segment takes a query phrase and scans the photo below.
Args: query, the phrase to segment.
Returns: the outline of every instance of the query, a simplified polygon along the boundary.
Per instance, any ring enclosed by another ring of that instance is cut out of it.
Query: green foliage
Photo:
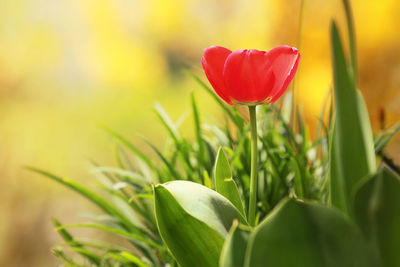
[[[349,73],[338,31],[335,23],[332,23],[331,31],[335,97],[335,109],[336,113],[331,142],[330,165],[330,195],[332,205],[340,209],[346,213],[352,215],[352,195],[356,187],[362,179],[373,173],[376,169],[375,164],[375,157],[373,140],[367,111],[362,97],[356,88],[355,80]]]
[[[333,209],[325,206],[315,204],[300,202],[293,199],[284,202],[254,230],[250,237],[246,251],[245,266],[253,267],[262,266],[280,266],[317,267],[324,266],[328,267],[341,266],[375,266],[374,261],[371,257],[367,246],[361,234],[354,224],[353,224],[341,214]]]
[[[103,266],[114,266],[114,261],[125,263],[129,265],[132,260],[118,254],[123,252],[132,253],[139,252],[144,263],[151,263],[155,266],[161,266],[158,258],[159,256],[169,258],[169,253],[162,243],[161,239],[157,233],[155,219],[153,214],[149,207],[152,201],[140,196],[132,200],[126,196],[128,187],[129,183],[121,184],[123,182],[113,183],[105,183],[103,190],[104,197],[93,192],[85,187],[67,179],[59,177],[38,169],[27,167],[29,169],[52,179],[76,191],[87,198],[107,214],[107,216],[96,218],[97,223],[72,225],[63,226],[54,218],[54,223],[56,229],[67,243],[71,250],[77,252],[85,258],[89,259],[92,264]],[[109,245],[101,246],[95,250],[84,244],[75,240],[70,233],[65,230],[69,227],[75,227],[96,228],[122,236],[135,247],[135,250],[129,250],[125,248],[116,249],[112,247],[112,252],[108,252],[111,249]],[[99,251],[107,251],[110,258],[105,260],[102,256],[104,252]],[[56,255],[66,257],[58,249]],[[107,173],[106,177],[111,180],[114,181],[111,175]],[[131,186],[138,184],[132,183]],[[127,179],[125,175],[123,179]]]
[[[158,159],[151,158],[130,141],[113,130],[103,127],[115,140],[115,166],[102,166],[96,163],[93,172],[100,183],[96,191],[73,181],[36,168],[28,168],[74,190],[97,206],[101,213],[89,216],[90,222],[62,225],[57,219],[53,220],[55,228],[64,241],[52,252],[68,266],[202,266],[252,266],[375,266],[390,267],[399,265],[400,232],[397,227],[400,222],[400,181],[398,176],[386,168],[376,173],[375,154],[382,158],[382,163],[400,172],[384,153],[384,149],[400,126],[396,125],[377,134],[374,142],[365,105],[357,86],[356,46],[349,1],[343,0],[347,18],[350,47],[344,50],[337,28],[333,22],[331,32],[335,104],[333,108],[333,96],[329,95],[323,105],[315,138],[311,138],[301,112],[292,112],[293,98],[288,92],[281,105],[266,105],[258,107],[258,156],[257,227],[249,227],[245,216],[249,201],[250,158],[251,146],[248,122],[238,108],[226,106],[201,79],[188,72],[221,108],[226,122],[218,125],[207,125],[193,95],[191,101],[195,140],[183,136],[179,130],[179,123],[173,121],[161,105],[155,104],[155,113],[168,134],[165,149],[161,150],[149,141],[145,140]],[[95,229],[113,234],[126,242],[121,246],[98,240],[90,241],[74,237],[68,230],[75,227]],[[350,51],[350,63],[346,59],[345,52]],[[328,123],[324,120],[328,111]]]
[[[216,191],[227,198],[239,211],[244,217],[246,217],[243,205],[238,188],[235,182],[232,178],[232,174],[231,169],[223,148],[220,148],[218,151],[214,172],[215,182],[215,187]]]
[[[215,188],[209,177],[214,177],[216,190],[227,198],[245,218],[245,211],[248,200],[250,164],[250,143],[247,124],[235,107],[226,114],[228,118],[235,118],[232,129],[230,119],[222,127],[201,124],[201,118],[193,95],[192,102],[193,107],[195,142],[180,135],[178,125],[171,120],[161,106],[156,105],[156,113],[169,134],[166,148],[163,152],[146,140],[146,142],[159,158],[159,162],[150,158],[127,139],[109,128],[101,127],[116,140],[115,151],[116,167],[94,165],[93,172],[100,182],[100,186],[97,192],[69,179],[62,178],[36,168],[30,169],[72,189],[88,199],[101,209],[103,216],[92,216],[92,221],[73,225],[57,226],[57,230],[73,227],[93,228],[112,233],[127,240],[134,248],[125,250],[134,255],[138,255],[146,262],[155,266],[163,266],[167,261],[174,266],[175,260],[160,237],[155,218],[152,191],[152,185],[178,179],[193,181],[203,184],[210,188]],[[291,108],[290,94],[281,109],[273,105],[262,107],[258,110],[260,130],[259,135],[259,171],[258,216],[262,220],[280,200],[288,196],[298,196],[300,191],[295,188],[295,180],[300,181],[303,198],[318,200],[327,194],[326,189],[322,187],[325,180],[324,176],[328,154],[319,152],[328,142],[323,130],[318,140],[312,141],[307,140],[305,132],[300,136],[296,136],[286,118],[281,113]],[[58,248],[55,254],[64,260],[68,259],[79,265],[85,265],[85,257],[71,258]],[[123,249],[110,255],[109,262],[125,264],[126,259],[119,254]],[[85,250],[100,253],[92,248],[82,245]],[[77,251],[70,244],[63,244],[72,250]],[[218,153],[220,146],[224,146],[226,153],[222,150]]]
[[[400,255],[398,251],[400,247],[400,209],[400,181],[398,176],[385,167],[360,187],[356,194],[354,202],[356,219],[365,234],[382,262],[383,266],[400,266]]]
[[[400,123],[397,123],[397,124],[387,129],[385,129],[383,133],[376,137],[375,144],[375,150],[376,154],[381,154],[386,146],[387,146],[393,136],[399,131],[400,131]]]
[[[243,225],[239,225],[238,221],[234,221],[228,236],[226,238],[223,248],[221,252],[220,261],[220,267],[244,266],[246,251],[248,240],[250,236],[250,232],[249,229],[243,229]]]
[[[218,266],[219,257],[225,237],[228,233],[234,219],[239,219],[244,224],[245,220],[236,208],[225,198],[214,191],[196,183],[185,181],[174,181],[162,185],[158,185],[154,187],[155,205],[155,209],[159,231],[164,241],[178,262],[182,267],[211,266]]]

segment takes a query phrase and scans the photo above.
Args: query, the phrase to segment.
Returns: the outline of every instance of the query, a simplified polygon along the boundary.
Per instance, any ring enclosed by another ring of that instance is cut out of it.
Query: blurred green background
[[[200,60],[204,48],[216,44],[232,49],[251,48],[266,50],[282,44],[298,46],[300,12],[301,0],[115,0],[56,1],[46,0],[2,0],[0,4],[0,234],[0,266],[55,266],[57,262],[50,252],[50,248],[60,240],[52,228],[49,217],[56,216],[66,223],[76,222],[79,215],[91,209],[84,199],[52,182],[22,169],[25,164],[37,166],[87,184],[92,181],[89,160],[95,159],[105,165],[113,165],[112,140],[96,126],[107,125],[126,136],[141,148],[146,149],[141,136],[145,136],[159,146],[163,146],[165,134],[152,110],[154,102],[160,102],[175,121],[190,108],[190,93],[195,92],[204,122],[218,123],[220,112],[210,98],[181,70],[189,69],[203,77]],[[400,119],[400,37],[398,33],[400,2],[396,0],[352,1],[358,43],[360,86],[368,106],[374,131],[380,128],[379,117],[384,109],[386,127]],[[321,104],[332,82],[328,28],[331,18],[337,19],[344,29],[344,16],[340,0],[305,0],[302,40],[300,50],[301,58],[296,87],[299,103],[307,119],[310,131],[315,127]],[[391,145],[388,154],[399,162],[400,141],[398,137]],[[182,132],[187,136],[193,136],[189,120],[182,125]]]

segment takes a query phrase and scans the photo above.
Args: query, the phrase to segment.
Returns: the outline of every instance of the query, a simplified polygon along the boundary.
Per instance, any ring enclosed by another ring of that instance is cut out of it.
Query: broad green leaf
[[[352,203],[351,194],[360,180],[376,171],[373,139],[367,111],[362,97],[349,73],[340,38],[337,28],[333,21],[331,31],[334,78],[335,104],[336,115],[330,149],[330,193],[332,205],[351,215],[352,213]]]
[[[244,224],[245,220],[237,209],[226,198],[214,191],[202,185],[186,181],[175,181],[164,184],[155,186],[154,190],[155,200],[155,210],[159,231],[162,238],[177,261],[183,267],[209,267],[218,266],[219,257],[224,241],[233,222],[236,218]]]
[[[369,267],[376,266],[373,258],[371,258],[367,244],[358,228],[346,217],[341,213],[331,208],[321,205],[297,201],[292,198],[278,205],[272,213],[258,226],[250,236],[246,253],[245,266],[248,267],[322,267],[359,267],[357,266]]]
[[[245,254],[248,241],[251,232],[247,229],[242,229],[238,222],[234,221],[231,229],[222,249],[220,259],[220,267],[229,267],[244,266]]]
[[[384,266],[400,266],[400,208],[400,181],[398,177],[387,168],[379,171],[375,176],[360,187],[355,196],[355,217],[361,228],[375,248]]]
[[[232,178],[232,174],[230,166],[228,160],[224,151],[222,147],[220,147],[216,158],[216,162],[214,170],[215,183],[216,187],[216,191],[227,198],[227,199],[231,201],[234,206],[240,211],[243,216],[245,216],[245,213],[242,201],[239,193],[238,188],[235,182]]]

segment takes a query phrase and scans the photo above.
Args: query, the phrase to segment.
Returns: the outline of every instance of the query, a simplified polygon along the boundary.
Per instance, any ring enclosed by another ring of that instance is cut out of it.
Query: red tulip
[[[300,54],[296,48],[287,46],[279,46],[267,52],[253,49],[237,50],[233,52],[225,48],[217,46],[211,46],[205,50],[202,59],[202,66],[209,81],[218,95],[226,102],[231,105],[235,104],[254,105],[268,103],[274,103],[284,92],[295,75],[298,65]]]

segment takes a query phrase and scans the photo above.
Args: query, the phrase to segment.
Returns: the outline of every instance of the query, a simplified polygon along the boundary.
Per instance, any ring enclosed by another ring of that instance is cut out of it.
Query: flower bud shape
[[[215,91],[225,102],[231,105],[237,104],[244,105],[253,105],[274,103],[284,92],[293,78],[297,70],[300,54],[296,48],[288,46],[279,46],[267,52],[253,49],[246,49],[231,51],[223,47],[217,46],[212,46],[205,49],[203,56],[201,60],[203,68],[208,79]]]

